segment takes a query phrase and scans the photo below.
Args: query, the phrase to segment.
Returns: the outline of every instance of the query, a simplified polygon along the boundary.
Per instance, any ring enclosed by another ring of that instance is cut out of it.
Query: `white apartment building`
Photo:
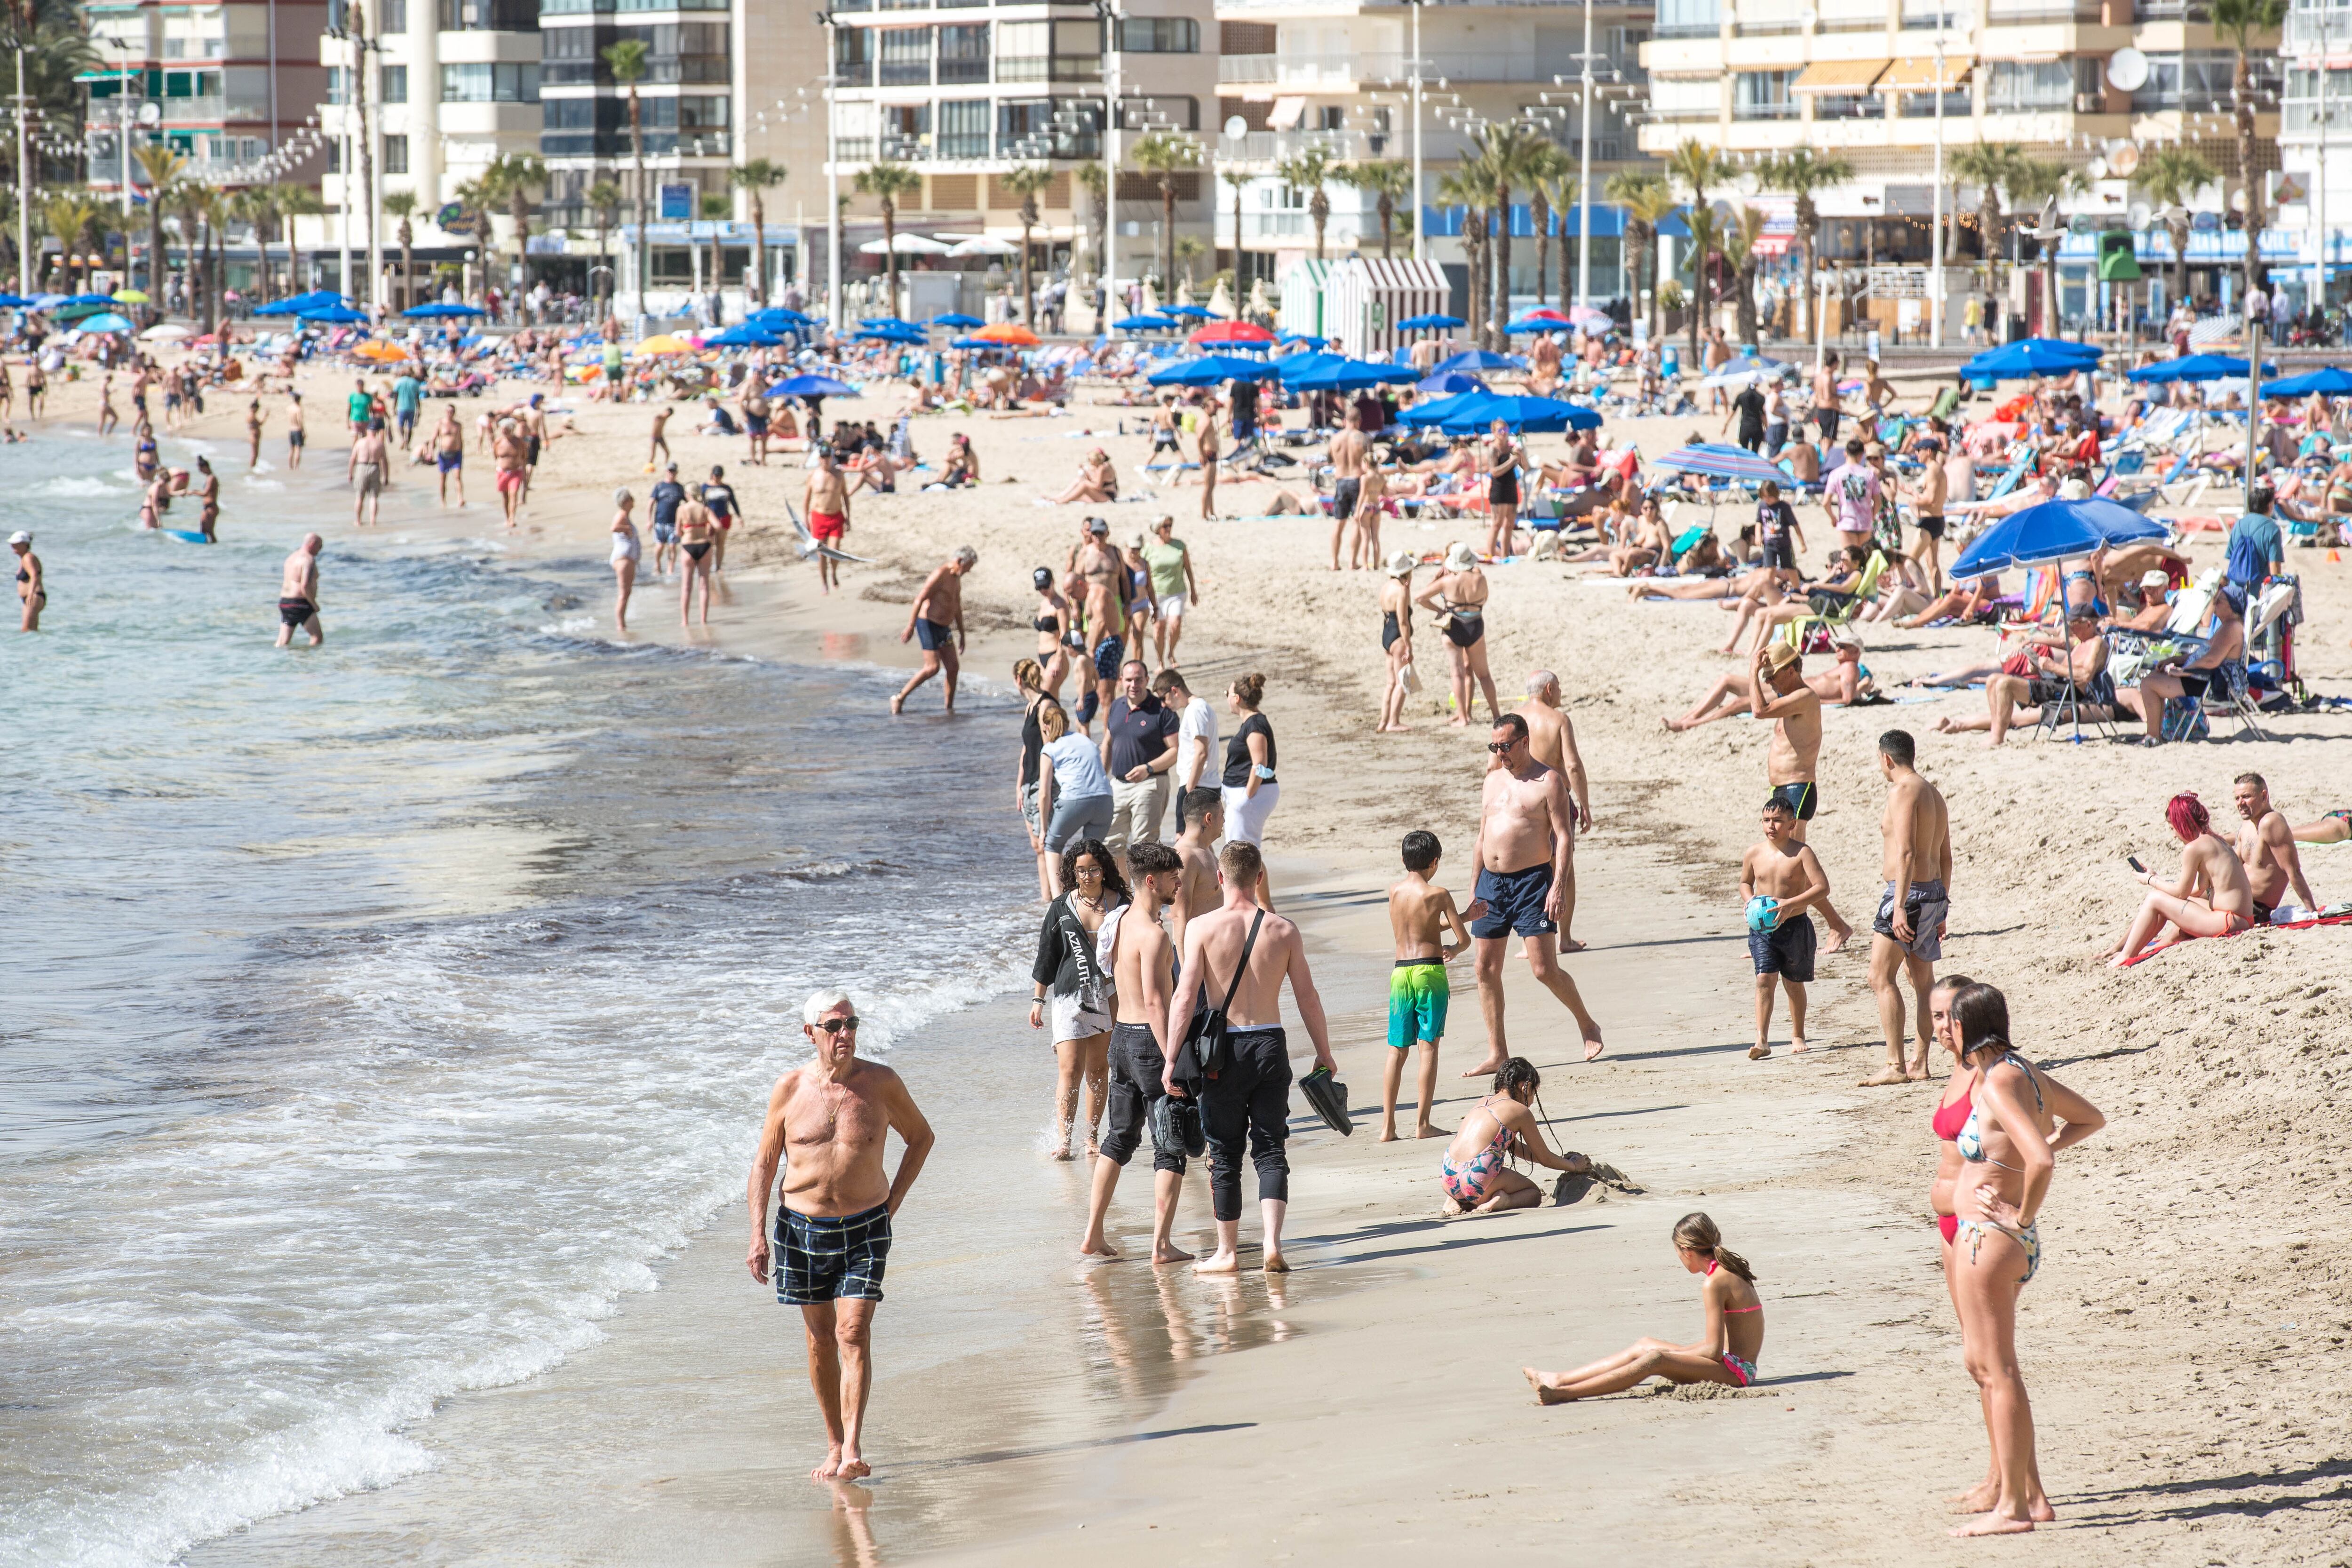
[[[2280,142],[2281,160],[2289,183],[2280,195],[2277,240],[2294,244],[2294,265],[2278,279],[2303,303],[2319,298],[2323,264],[2330,302],[2343,300],[2352,251],[2345,237],[2352,226],[2352,4],[2343,0],[2292,0],[2281,51],[2285,69]]]

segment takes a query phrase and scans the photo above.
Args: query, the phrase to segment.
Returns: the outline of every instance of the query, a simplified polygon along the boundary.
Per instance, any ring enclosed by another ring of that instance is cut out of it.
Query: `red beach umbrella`
[[[1202,326],[1190,334],[1187,341],[1194,345],[1261,345],[1273,343],[1276,335],[1268,329],[1250,322],[1236,321],[1222,321]]]

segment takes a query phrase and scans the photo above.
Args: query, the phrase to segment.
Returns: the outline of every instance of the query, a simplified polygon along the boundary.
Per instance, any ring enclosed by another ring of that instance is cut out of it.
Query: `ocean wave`
[[[136,484],[120,482],[100,476],[58,476],[27,488],[26,494],[59,498],[90,498],[111,497],[136,492]]]

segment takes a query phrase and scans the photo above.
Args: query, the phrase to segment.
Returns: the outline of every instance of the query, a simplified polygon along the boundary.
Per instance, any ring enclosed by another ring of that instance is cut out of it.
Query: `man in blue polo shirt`
[[[677,462],[667,465],[663,479],[652,488],[649,498],[652,531],[655,538],[655,572],[664,575],[676,565],[677,548],[677,514],[686,497],[684,487],[678,481]]]
[[[2226,574],[2229,583],[2253,591],[2273,577],[2284,574],[2283,535],[2272,514],[2275,494],[2269,484],[2256,484],[2249,493],[2248,507],[2231,529],[2228,538]]]
[[[1109,703],[1101,743],[1103,762],[1112,785],[1113,816],[1106,845],[1120,854],[1132,843],[1158,841],[1170,792],[1170,773],[1177,755],[1180,716],[1149,690],[1149,668],[1139,660],[1129,659],[1120,668],[1121,694]]]

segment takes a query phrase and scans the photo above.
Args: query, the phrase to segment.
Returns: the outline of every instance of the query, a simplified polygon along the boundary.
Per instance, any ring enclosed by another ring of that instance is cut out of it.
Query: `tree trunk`
[[[1024,323],[1034,330],[1035,319],[1032,263],[1032,234],[1034,224],[1032,214],[1032,198],[1025,198],[1021,214],[1022,236],[1020,262]]]
[[[753,264],[755,275],[755,288],[753,295],[758,308],[765,308],[768,303],[768,277],[764,235],[764,207],[758,190],[755,186],[750,194],[750,205],[753,228]]]
[[[645,314],[649,264],[646,231],[648,223],[647,192],[647,172],[644,159],[641,103],[636,82],[629,83],[629,122],[635,178],[635,204],[636,223],[635,271],[639,315]]]
[[[1161,181],[1163,209],[1162,237],[1163,243],[1162,282],[1170,301],[1173,302],[1176,290],[1174,220],[1176,201],[1175,188],[1171,175],[1163,174]]]
[[[1509,319],[1510,273],[1512,250],[1510,227],[1511,216],[1511,191],[1506,184],[1497,191],[1496,213],[1500,222],[1494,238],[1491,271],[1491,315],[1487,326],[1488,347],[1497,353],[1504,352],[1508,342],[1505,328]]]
[[[1531,217],[1538,246],[1534,295],[1539,305],[1547,294],[1550,245],[1550,213],[1548,201],[1538,188],[1530,195]],[[1564,234],[1562,238],[1563,279],[1567,276]]]
[[[2188,267],[2186,250],[2190,230],[2189,221],[2185,213],[2167,224],[2174,252],[2172,269],[2172,286],[2176,306],[2188,298]]]
[[[1382,259],[1392,259],[1394,201],[1384,190],[1377,197],[1376,209],[1381,226]]]
[[[1310,197],[1309,209],[1314,229],[1316,258],[1319,261],[1326,258],[1326,231],[1328,215],[1328,199],[1319,184]]]
[[[1754,296],[1758,265],[1754,258],[1743,263],[1738,273],[1736,282],[1738,291],[1736,301],[1738,331],[1742,344],[1756,342],[1758,339],[1758,319]]]
[[[886,316],[895,316],[898,306],[897,279],[898,263],[895,247],[895,200],[886,195],[881,202],[881,210],[885,229],[886,250],[885,257],[886,301],[881,313]]]

